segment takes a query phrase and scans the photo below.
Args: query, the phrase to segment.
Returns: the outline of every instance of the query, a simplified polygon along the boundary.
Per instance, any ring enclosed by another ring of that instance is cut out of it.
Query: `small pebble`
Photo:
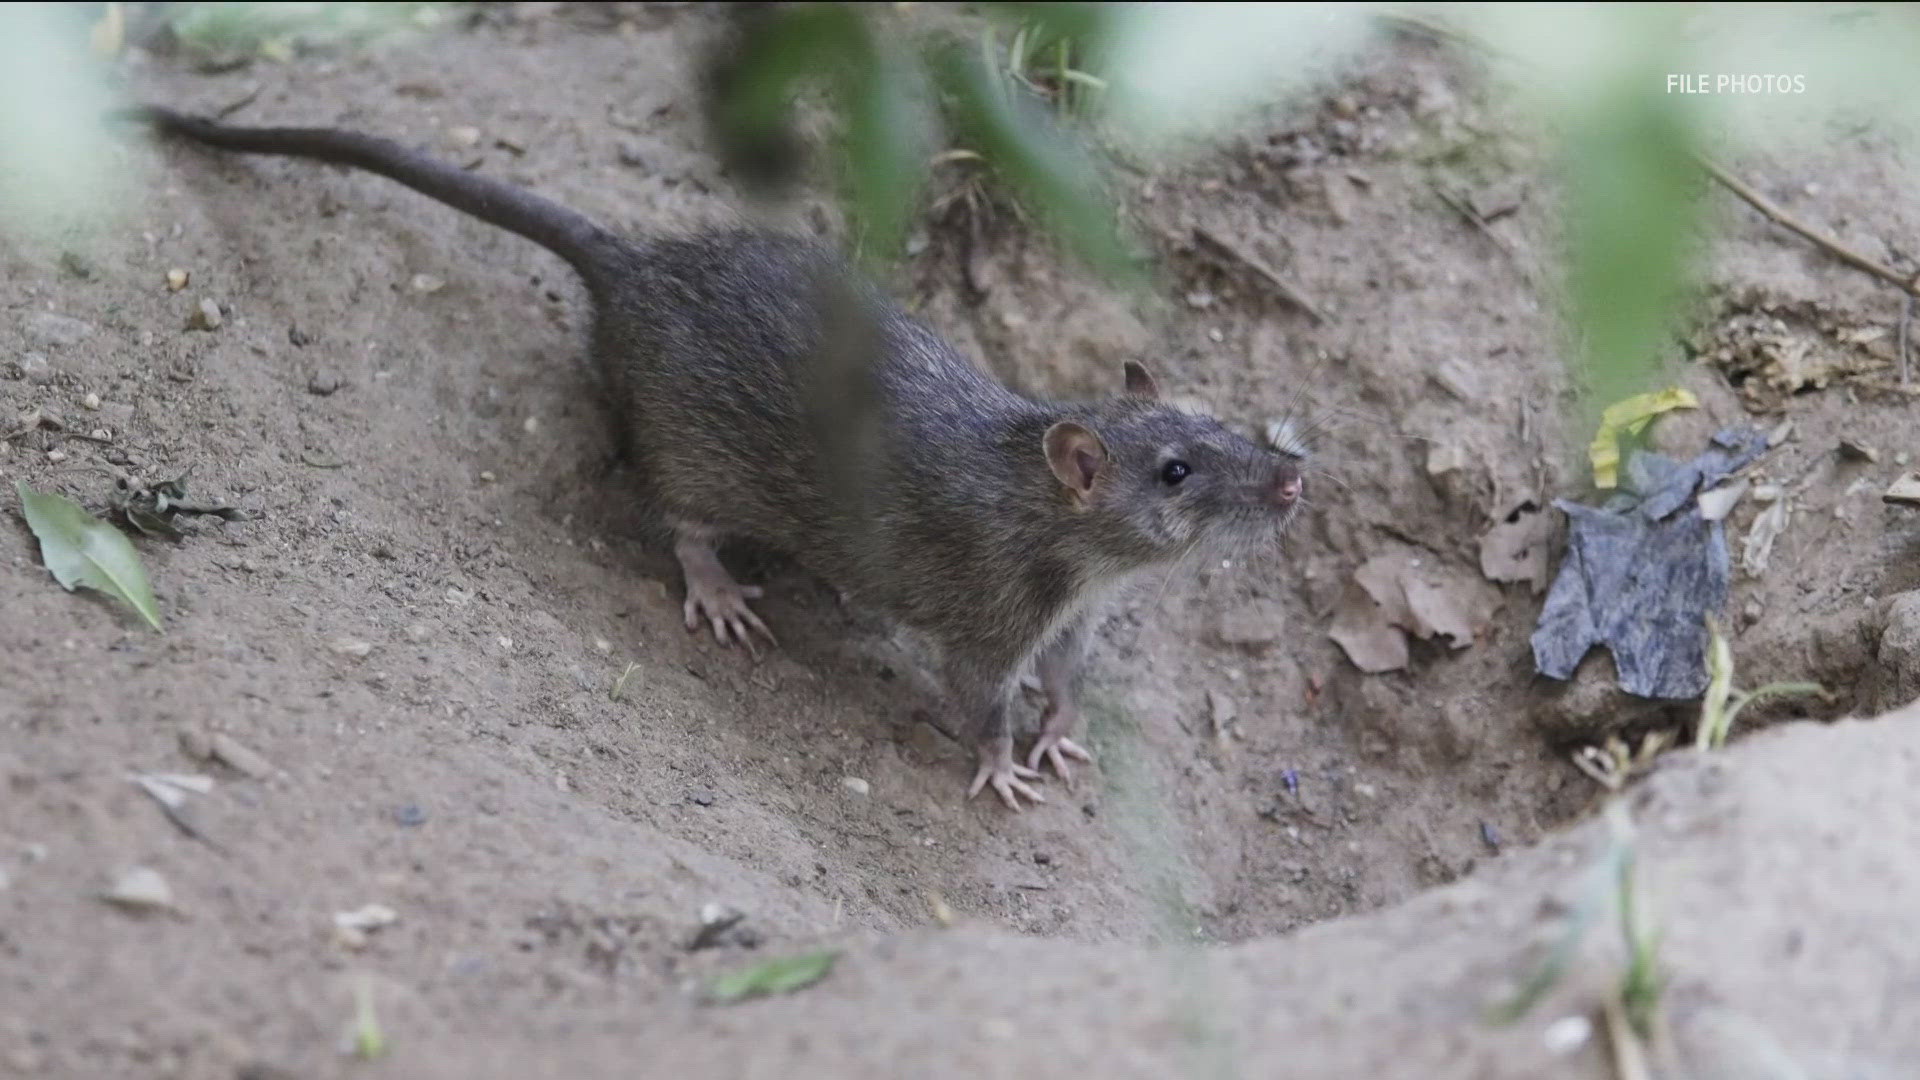
[[[106,901],[130,910],[143,911],[174,908],[173,894],[165,878],[152,868],[136,867],[121,875],[110,889],[101,896]]]
[[[1297,770],[1291,768],[1284,771],[1282,775],[1283,785],[1289,794],[1297,796],[1299,783]]]
[[[84,396],[82,401],[83,407],[89,410],[98,410],[101,406],[101,400],[98,394],[90,392]]]
[[[47,458],[50,463],[55,464],[59,464],[68,460],[68,454],[60,449],[47,451]]]
[[[1035,852],[1033,855],[1033,861],[1038,865],[1049,865],[1052,861],[1052,857],[1050,853],[1044,852]]]
[[[29,352],[20,358],[16,365],[21,377],[35,385],[46,385],[52,381],[56,373],[47,357],[40,353]]]
[[[212,736],[210,744],[211,755],[242,774],[255,779],[264,779],[274,772],[272,765],[262,756],[239,742],[230,735],[223,732]]]
[[[1920,505],[1920,473],[1907,473],[1896,479],[1882,495],[1883,501],[1891,504]]]
[[[706,807],[712,806],[715,800],[715,796],[710,790],[698,789],[689,794],[688,799],[697,806]]]
[[[92,325],[83,320],[50,312],[37,312],[26,315],[19,325],[27,341],[34,346],[65,348],[75,345],[90,336],[94,329]]]
[[[169,291],[179,292],[189,284],[190,276],[187,270],[179,268],[173,268],[166,271],[166,284]]]
[[[536,416],[531,416],[526,417],[522,424],[522,428],[525,433],[529,435],[533,435],[538,431],[540,424],[539,418]]]
[[[462,125],[449,128],[446,133],[446,140],[449,147],[455,149],[465,149],[475,147],[483,135],[478,127]]]
[[[217,329],[223,324],[224,316],[218,304],[210,298],[202,298],[189,314],[187,325],[188,329],[210,331]]]
[[[1237,718],[1237,704],[1233,699],[1209,688],[1206,694],[1212,728],[1216,733],[1225,731]]]
[[[856,777],[845,777],[841,783],[843,788],[851,794],[864,797],[870,794],[870,785],[867,780]]]
[[[368,904],[354,911],[334,913],[333,922],[337,929],[371,932],[393,924],[398,921],[399,915],[392,909],[382,904]]]
[[[1208,338],[1215,343],[1220,343],[1224,341],[1224,332],[1217,328],[1213,328],[1208,331]]]
[[[322,370],[316,372],[309,378],[308,387],[309,392],[317,396],[328,396],[338,391],[342,385],[342,379],[334,372]]]
[[[1549,1053],[1559,1056],[1571,1054],[1586,1044],[1592,1036],[1592,1023],[1587,1017],[1579,1015],[1569,1015],[1552,1022],[1542,1031],[1542,1040]]]
[[[757,943],[757,937],[742,941],[747,936],[736,929],[746,917],[744,912],[729,905],[713,902],[701,906],[699,914],[699,928],[686,943],[685,947],[691,951],[708,948],[721,943],[722,939],[730,930],[735,931],[735,939],[744,944]]]
[[[610,654],[612,647],[612,643],[605,638],[595,637],[593,644],[594,648],[599,652],[603,654]]]
[[[394,812],[394,819],[399,826],[405,828],[417,827],[425,823],[427,819],[427,813],[420,805],[409,803],[396,808]]]
[[[490,470],[484,470],[479,473],[479,478],[485,482],[492,482],[496,480],[496,474]]]
[[[335,639],[329,643],[329,649],[334,653],[354,659],[366,659],[375,648],[371,643],[361,640],[344,637]]]
[[[410,283],[411,287],[415,292],[428,295],[441,291],[445,286],[444,280],[433,275],[421,273],[413,276]]]
[[[407,638],[416,643],[425,641],[431,634],[431,629],[425,624],[416,623],[408,626],[405,631]]]

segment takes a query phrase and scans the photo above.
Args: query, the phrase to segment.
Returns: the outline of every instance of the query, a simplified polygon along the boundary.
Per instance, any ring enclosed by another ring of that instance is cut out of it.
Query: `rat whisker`
[[[1278,421],[1283,424],[1290,423],[1295,417],[1297,408],[1304,403],[1308,388],[1319,385],[1318,377],[1321,369],[1330,361],[1331,355],[1323,350],[1319,350],[1314,360],[1303,378],[1296,381],[1286,404],[1282,410]]]
[[[1353,493],[1352,487],[1340,477],[1329,471],[1323,469],[1310,467],[1304,471],[1309,475],[1333,483],[1349,494]]]
[[[1200,548],[1201,540],[1195,537],[1170,564],[1153,596],[1151,606],[1158,607],[1176,573],[1182,569],[1190,555]]]

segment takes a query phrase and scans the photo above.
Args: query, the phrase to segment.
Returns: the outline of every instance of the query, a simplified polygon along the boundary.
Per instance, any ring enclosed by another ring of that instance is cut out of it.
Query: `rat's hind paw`
[[[721,564],[713,547],[714,534],[711,530],[681,525],[675,552],[681,564],[687,592],[683,610],[688,631],[697,631],[704,620],[711,625],[716,640],[724,646],[738,641],[757,657],[758,647],[750,632],[756,632],[770,643],[778,644],[773,635],[746,603],[763,595],[759,586],[740,586]]]
[[[1046,731],[1034,744],[1027,759],[1027,767],[1037,775],[1043,761],[1051,764],[1055,772],[1071,790],[1072,776],[1065,759],[1070,758],[1086,763],[1092,763],[1088,752],[1062,734]]]
[[[973,798],[990,783],[1003,802],[1014,811],[1022,809],[1016,795],[1035,803],[1045,803],[1045,797],[1024,781],[1041,779],[1039,772],[1013,762],[1010,756],[998,761],[984,755],[968,790],[968,799]]]
[[[757,654],[758,646],[750,632],[756,632],[770,643],[777,643],[772,633],[747,604],[748,599],[758,599],[764,591],[758,586],[742,586],[725,577],[718,579],[688,577],[688,594],[683,608],[687,630],[696,632],[703,621],[711,625],[716,640],[725,646],[738,642]]]

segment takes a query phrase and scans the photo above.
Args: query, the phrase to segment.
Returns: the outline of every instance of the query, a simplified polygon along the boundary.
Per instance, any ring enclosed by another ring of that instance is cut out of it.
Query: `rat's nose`
[[[1270,497],[1276,506],[1284,508],[1293,505],[1301,496],[1303,488],[1303,481],[1298,471],[1292,468],[1283,468],[1275,471],[1270,488]]]

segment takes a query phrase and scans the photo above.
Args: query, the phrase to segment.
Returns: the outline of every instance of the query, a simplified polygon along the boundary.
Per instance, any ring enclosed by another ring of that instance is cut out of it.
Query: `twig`
[[[1329,320],[1323,309],[1300,289],[1259,258],[1203,226],[1195,226],[1193,232],[1195,239],[1225,255],[1251,270],[1266,281],[1283,299],[1307,313],[1317,323],[1326,324]]]
[[[1898,347],[1900,383],[1903,388],[1908,387],[1911,367],[1911,325],[1915,310],[1916,298],[1910,293],[1905,299],[1902,317],[1898,326]]]
[[[214,112],[217,119],[225,120],[254,102],[260,95],[262,88],[260,84],[254,84],[236,99],[221,106]]]
[[[1454,195],[1436,180],[1430,185],[1439,198],[1483,234],[1510,258],[1514,257],[1514,253],[1505,240],[1492,230],[1488,222],[1475,211],[1470,204]]]
[[[1625,1008],[1617,996],[1610,996],[1604,1001],[1603,1016],[1616,1076],[1620,1080],[1648,1080],[1649,1074],[1641,1043],[1628,1021]]]
[[[1716,163],[1696,153],[1693,158],[1710,176],[1772,221],[1796,233],[1841,261],[1897,287],[1909,297],[1920,297],[1920,274],[1910,278],[1824,234],[1801,221]]]

